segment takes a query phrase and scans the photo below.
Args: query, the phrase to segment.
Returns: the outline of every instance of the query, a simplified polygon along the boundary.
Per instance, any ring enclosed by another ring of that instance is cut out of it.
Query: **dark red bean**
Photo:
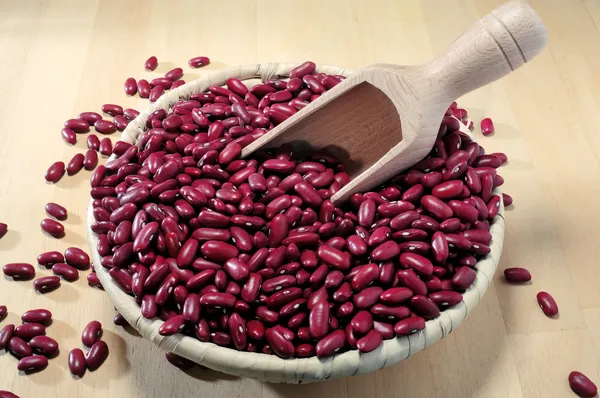
[[[318,342],[315,348],[316,353],[318,357],[322,358],[331,356],[340,350],[345,346],[347,341],[346,334],[343,330],[336,330],[331,333],[322,339]]]
[[[52,318],[52,314],[50,311],[43,309],[37,309],[35,310],[29,310],[22,314],[21,319],[24,322],[30,323],[47,324]]]
[[[87,367],[90,371],[94,371],[98,369],[104,362],[107,358],[109,354],[109,349],[107,345],[104,341],[97,341],[90,349],[90,350],[85,357],[85,362]]]
[[[38,264],[42,265],[46,267],[51,267],[53,264],[66,261],[65,260],[63,254],[59,252],[55,251],[50,251],[52,252],[47,252],[40,254],[37,258]]]
[[[65,172],[65,166],[64,162],[60,161],[56,161],[58,162],[53,163],[48,169],[45,174],[45,178],[47,182],[55,183],[59,181],[63,176]]]
[[[63,128],[61,131],[61,135],[64,141],[71,145],[75,145],[77,143],[77,139],[76,135],[74,131],[68,128]]]
[[[88,122],[83,120],[77,119],[69,119],[64,123],[64,127],[73,131],[77,133],[85,133],[89,131],[89,126]]]
[[[210,59],[207,57],[202,56],[198,57],[192,58],[188,61],[189,66],[193,68],[197,68],[208,65],[210,63]]]
[[[15,327],[13,324],[9,324],[5,326],[0,330],[0,350],[3,350],[7,348],[9,342],[13,336],[14,331]]]
[[[555,317],[558,313],[558,307],[555,301],[552,296],[548,293],[542,291],[537,294],[536,298],[539,305],[542,310],[546,316],[551,317]]]
[[[54,356],[57,352],[59,347],[57,342],[53,339],[47,336],[39,335],[40,336],[35,336],[30,340],[28,344],[33,350],[33,351],[46,356]]]
[[[102,326],[100,322],[96,321],[92,321],[87,324],[82,333],[81,338],[82,343],[87,347],[91,347],[102,338]]]
[[[295,352],[293,343],[284,337],[283,333],[279,330],[275,328],[270,328],[266,330],[265,335],[266,340],[273,351],[276,355],[284,359],[291,358]]]
[[[81,377],[84,373],[86,369],[86,360],[84,354],[82,350],[78,348],[72,350],[69,354],[68,359],[68,363],[69,369],[72,375]]]
[[[456,305],[462,301],[462,294],[451,290],[444,290],[440,291],[434,292],[428,295],[428,298],[442,309],[446,307]]]
[[[313,307],[310,312],[309,317],[309,325],[311,336],[315,339],[320,339],[326,336],[329,330],[329,320],[330,314],[329,303],[326,301],[318,301]]]
[[[42,277],[35,280],[33,284],[35,290],[41,293],[46,293],[52,291],[56,289],[60,286],[60,278],[57,276],[48,276],[46,277]]]
[[[90,259],[88,254],[81,249],[75,247],[71,247],[66,249],[64,255],[66,263],[78,269],[83,270],[87,270],[90,265]]]
[[[94,169],[97,165],[98,161],[98,157],[97,152],[92,150],[88,150],[85,154],[84,156],[83,165],[86,170],[90,171]]]
[[[13,336],[9,341],[7,347],[9,352],[14,356],[18,358],[22,358],[29,357],[33,355],[33,351],[32,350],[23,339],[17,336]]]
[[[52,270],[54,274],[60,276],[65,280],[71,282],[78,280],[79,276],[77,269],[65,263],[57,263],[52,266]]]
[[[373,329],[363,337],[357,341],[357,347],[360,352],[367,353],[373,351],[379,347],[383,343],[383,338],[382,334],[378,331]]]
[[[149,71],[153,71],[157,68],[158,64],[158,61],[156,56],[150,56],[146,61],[144,65],[144,68]]]
[[[395,324],[394,329],[395,334],[399,336],[407,336],[415,333],[419,331],[424,329],[426,325],[425,323],[425,319],[421,317],[410,317],[401,320]]]
[[[452,279],[452,284],[456,289],[465,290],[473,283],[476,277],[476,271],[469,267],[465,266],[457,268],[455,274]]]
[[[527,269],[523,268],[519,268],[515,267],[516,268],[508,268],[504,270],[504,274],[505,278],[508,282],[515,283],[523,283],[531,281],[531,274]]]
[[[37,372],[41,371],[46,368],[48,364],[48,360],[45,356],[39,355],[34,355],[28,357],[22,358],[19,362],[17,366],[18,370],[21,371],[27,372],[28,374]]]
[[[35,275],[35,271],[34,267],[30,264],[24,263],[9,263],[3,266],[3,272],[6,276],[11,277],[15,280],[28,280],[32,279]]]
[[[581,397],[587,397],[592,398],[597,396],[597,386],[586,376],[582,373],[577,371],[573,371],[569,374],[568,381],[569,379],[569,384],[572,390]]]

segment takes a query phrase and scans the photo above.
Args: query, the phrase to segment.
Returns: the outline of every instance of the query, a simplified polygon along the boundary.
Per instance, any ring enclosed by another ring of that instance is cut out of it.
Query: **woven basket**
[[[444,337],[457,328],[482,298],[493,278],[501,254],[504,231],[504,208],[502,204],[498,216],[494,219],[490,229],[492,236],[491,253],[476,264],[477,274],[475,282],[463,295],[462,302],[442,312],[440,316],[427,322],[424,330],[407,337],[396,337],[386,341],[376,350],[365,354],[355,350],[345,352],[323,360],[316,357],[297,359],[282,359],[274,355],[238,351],[178,334],[166,337],[159,335],[158,330],[163,322],[159,319],[148,320],[141,315],[140,307],[133,298],[124,293],[112,280],[106,269],[100,265],[101,259],[96,249],[98,241],[97,235],[90,230],[94,219],[91,201],[87,217],[88,231],[88,242],[97,274],[105,290],[119,313],[143,336],[164,350],[172,352],[209,368],[234,375],[272,382],[305,383],[366,373],[392,365],[413,355]],[[191,94],[202,92],[212,85],[224,85],[228,78],[238,78],[250,87],[267,79],[286,78],[296,65],[270,63],[242,66],[204,73],[200,79],[186,84],[164,95],[130,123],[121,136],[121,140],[134,144],[144,130],[147,116],[158,108],[168,109],[181,99],[189,99]],[[353,71],[336,67],[324,66],[318,68],[318,72],[348,76]]]

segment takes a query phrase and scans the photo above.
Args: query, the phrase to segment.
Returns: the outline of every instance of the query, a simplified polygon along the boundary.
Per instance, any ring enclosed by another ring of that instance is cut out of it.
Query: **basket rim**
[[[396,336],[383,342],[378,349],[369,353],[361,353],[357,350],[350,350],[322,360],[316,357],[283,359],[273,355],[239,351],[178,334],[171,336],[160,336],[157,331],[164,321],[158,319],[148,320],[141,315],[140,307],[133,298],[125,293],[115,284],[105,268],[100,265],[101,259],[97,251],[98,236],[90,230],[94,220],[92,200],[90,200],[86,222],[89,248],[96,272],[109,298],[119,313],[143,336],[159,347],[215,370],[239,376],[273,382],[304,383],[365,373],[390,366],[419,352],[441,339],[457,328],[482,298],[493,279],[502,251],[504,231],[504,205],[500,200],[500,210],[490,226],[492,237],[491,252],[475,265],[476,278],[472,286],[463,293],[463,300],[458,304],[441,312],[437,318],[427,321],[425,329],[410,336]],[[235,77],[247,84],[263,82],[272,78],[286,78],[296,64],[265,63],[245,65],[205,72],[201,78],[185,84],[164,95],[128,125],[119,139],[136,145],[140,133],[144,131],[147,115],[160,108],[168,111],[173,104],[181,99],[188,99],[191,94],[204,91],[211,85],[224,85],[227,78]],[[320,66],[316,71],[347,76],[352,70],[329,66]],[[501,191],[496,188],[493,193],[501,196]],[[115,159],[113,154],[109,159]]]

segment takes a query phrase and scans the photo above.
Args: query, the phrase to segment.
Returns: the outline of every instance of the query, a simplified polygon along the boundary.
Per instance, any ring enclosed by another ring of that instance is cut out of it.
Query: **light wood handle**
[[[432,78],[439,91],[443,91],[443,97],[448,103],[466,94],[498,79],[515,70],[535,57],[544,47],[547,41],[547,31],[541,19],[535,10],[529,5],[521,1],[511,1],[495,9],[489,14],[482,18],[460,37],[438,58],[425,66],[426,71]]]

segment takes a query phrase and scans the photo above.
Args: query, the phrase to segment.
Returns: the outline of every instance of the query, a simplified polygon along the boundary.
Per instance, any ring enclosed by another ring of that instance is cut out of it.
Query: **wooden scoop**
[[[295,150],[318,149],[325,148],[344,163],[351,181],[331,198],[335,203],[345,200],[353,193],[370,189],[418,162],[432,149],[444,114],[452,101],[506,75],[532,59],[543,49],[547,40],[547,32],[538,14],[526,3],[514,1],[504,4],[482,18],[460,37],[438,58],[424,65],[406,66],[378,64],[367,67],[353,74],[306,107],[245,148],[241,156],[246,156],[261,147],[276,147],[288,142]]]

